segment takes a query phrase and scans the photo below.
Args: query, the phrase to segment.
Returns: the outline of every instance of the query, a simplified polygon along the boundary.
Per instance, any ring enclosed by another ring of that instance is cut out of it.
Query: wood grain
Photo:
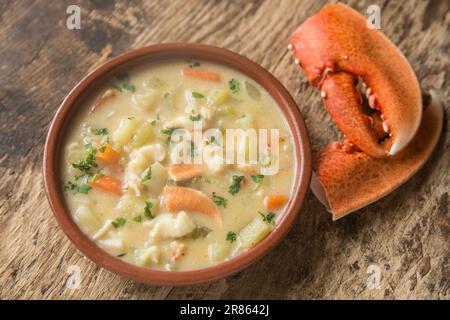
[[[67,1],[2,1],[0,7],[0,177],[0,299],[81,299],[94,298],[115,299],[244,298],[331,299],[356,298],[405,298],[448,299],[450,295],[449,149],[448,116],[450,100],[449,77],[449,40],[450,14],[448,1],[347,1],[351,6],[363,13],[369,4],[378,4],[382,9],[382,29],[402,50],[413,66],[423,87],[440,93],[446,109],[444,132],[436,151],[423,169],[407,183],[387,197],[353,215],[334,223],[324,208],[312,194],[308,195],[300,217],[286,239],[263,260],[239,274],[211,284],[178,288],[145,286],[119,277],[98,267],[80,254],[58,228],[44,196],[41,170],[43,146],[49,123],[62,99],[87,71],[107,58],[137,47],[153,43],[178,41],[201,42],[225,47],[242,54],[261,64],[279,78],[295,98],[306,120],[313,145],[319,146],[337,138],[338,133],[322,105],[318,92],[309,86],[304,76],[293,63],[286,46],[290,35],[300,23],[319,9],[327,1],[102,1],[79,1],[82,11],[81,30],[68,30],[65,25]],[[81,289],[68,289],[66,285],[69,265],[79,265],[82,278]],[[368,289],[366,269],[372,264],[379,266],[382,276],[380,289]]]

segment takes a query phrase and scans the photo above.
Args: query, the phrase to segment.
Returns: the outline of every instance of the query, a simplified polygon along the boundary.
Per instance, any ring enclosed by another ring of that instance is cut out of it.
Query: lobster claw
[[[351,142],[364,152],[372,157],[381,158],[395,154],[407,146],[413,138],[419,127],[422,115],[422,104],[420,88],[414,72],[406,59],[391,41],[378,30],[368,28],[365,18],[352,9],[342,4],[328,4],[315,15],[305,21],[294,34],[291,40],[291,44],[296,61],[302,66],[311,84],[319,88],[327,109],[336,124]],[[363,99],[357,87],[358,79],[370,106],[373,110],[369,113],[363,113],[362,103]],[[381,118],[384,132],[381,136],[375,132],[373,125],[374,116]]]
[[[430,156],[438,142],[442,130],[444,117],[442,105],[435,94],[432,94],[431,104],[426,107],[420,127],[416,135],[408,146],[394,156],[387,158],[373,158],[360,151],[347,152],[340,141],[333,143],[314,153],[314,172],[311,184],[311,189],[318,199],[332,212],[334,221],[385,196],[405,182],[421,168]]]

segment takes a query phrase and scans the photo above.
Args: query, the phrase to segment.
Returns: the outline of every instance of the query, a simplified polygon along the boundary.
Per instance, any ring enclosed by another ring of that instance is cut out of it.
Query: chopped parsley
[[[252,175],[251,178],[253,182],[258,184],[261,183],[264,178],[264,175],[258,174],[260,175]]]
[[[132,92],[135,92],[135,88],[134,84],[132,84],[127,73],[122,73],[116,76],[117,81],[118,79],[121,83],[122,81],[121,85],[118,85],[114,84],[113,87],[121,92],[122,92],[122,89]]]
[[[170,135],[168,136],[172,135],[172,133],[177,129],[175,128],[164,128],[160,130],[161,133],[166,135]]]
[[[240,92],[240,85],[239,81],[233,78],[229,82],[229,87],[232,93],[237,94]]]
[[[243,182],[244,176],[238,176],[234,175],[232,178],[232,183],[230,187],[228,188],[228,192],[233,196],[239,192],[241,185],[242,180]]]
[[[64,190],[70,190],[74,192],[74,194],[79,193],[86,194],[92,189],[90,185],[86,183],[78,184],[76,184],[68,180],[67,185],[64,186]]]
[[[97,167],[97,162],[96,164],[95,158],[97,151],[96,149],[91,147],[88,151],[85,157],[86,158],[82,160],[77,163],[72,163],[72,166],[77,169],[81,171],[87,172],[92,168]]]
[[[127,254],[127,253],[120,253],[122,254],[118,254],[117,257],[120,257],[118,258],[123,257]]]
[[[114,228],[118,228],[123,226],[125,225],[127,221],[126,219],[122,217],[119,217],[117,218],[113,221],[111,223]]]
[[[149,201],[146,201],[145,203],[144,212],[144,216],[148,218],[149,219],[153,219],[154,217],[151,211],[151,210],[153,207],[153,203]]]
[[[150,165],[147,170],[145,172],[144,176],[142,178],[142,182],[144,182],[150,180],[152,177],[152,170]]]
[[[188,238],[190,238],[194,240],[202,238],[205,238],[211,231],[209,228],[205,227],[196,227],[194,230],[187,235],[185,236]]]
[[[135,87],[131,82],[127,81],[122,84],[122,88],[126,90],[131,92],[135,92]]]
[[[192,97],[198,99],[199,99],[206,97],[202,94],[198,92],[192,92]]]
[[[97,129],[93,129],[92,132],[96,135],[107,135],[109,132],[107,128],[95,128]]]
[[[139,214],[138,214],[131,219],[134,221],[140,223],[142,220],[142,216]]]
[[[225,209],[227,206],[227,199],[224,198],[219,196],[214,192],[212,194],[214,203],[219,206],[223,206]]]
[[[275,214],[276,213],[270,212],[265,215],[261,212],[258,211],[261,216],[262,216],[263,220],[264,221],[270,224],[274,225],[275,223]]]
[[[197,113],[198,114],[191,114],[190,116],[190,120],[193,121],[199,121],[201,118],[201,114]]]
[[[226,240],[230,242],[230,243],[234,243],[232,242],[236,241],[237,237],[236,233],[232,231],[229,231],[226,236]]]
[[[206,145],[214,144],[219,145],[219,142],[217,141],[215,136],[211,136],[208,141],[207,139],[205,142]]]
[[[122,88],[116,84],[112,84],[112,88],[120,92],[122,92]]]

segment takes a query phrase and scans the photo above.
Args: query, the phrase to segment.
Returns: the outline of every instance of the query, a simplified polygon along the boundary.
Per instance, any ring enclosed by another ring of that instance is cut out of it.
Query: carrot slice
[[[284,195],[269,195],[264,198],[264,204],[266,209],[269,210],[274,210],[278,209],[282,206],[284,205],[288,198]]]
[[[163,190],[163,195],[164,199],[163,203],[166,210],[173,212],[186,211],[188,214],[194,212],[202,213],[216,221],[222,223],[220,212],[214,202],[205,194],[197,190],[185,187],[173,186],[165,186]]]
[[[208,81],[218,82],[222,81],[221,80],[220,74],[219,74],[215,72],[206,70],[194,69],[188,67],[184,67],[182,71],[183,76],[196,78]]]
[[[202,176],[204,173],[204,168],[202,165],[190,164],[172,164],[174,165],[169,165],[167,169],[170,178],[175,181],[181,181],[188,180],[197,176]]]
[[[111,176],[101,176],[90,181],[90,185],[93,187],[101,189],[118,195],[122,195],[121,181]]]
[[[113,149],[111,145],[109,143],[102,152],[97,153],[96,158],[96,159],[108,164],[115,165],[117,164],[120,158],[120,153]]]

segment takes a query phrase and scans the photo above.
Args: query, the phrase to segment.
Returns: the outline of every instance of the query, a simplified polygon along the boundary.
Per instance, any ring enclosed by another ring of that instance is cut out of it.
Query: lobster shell
[[[433,93],[431,103],[425,110],[422,122],[417,134],[408,146],[396,155],[388,158],[373,158],[360,151],[350,153],[345,151],[338,142],[330,144],[324,148],[314,153],[314,171],[311,187],[314,194],[332,213],[333,220],[336,220],[385,196],[405,182],[419,170],[430,156],[438,142],[443,125],[443,108],[437,97]]]
[[[420,88],[414,72],[407,60],[394,44],[378,30],[368,28],[366,20],[362,15],[345,5],[339,3],[327,5],[316,14],[305,21],[294,34],[291,41],[294,56],[305,72],[311,84],[320,88],[328,111],[337,125],[351,142],[368,155],[380,158],[397,153],[409,143],[419,128],[422,112],[422,105]],[[385,127],[393,142],[386,146],[378,141],[365,114],[361,111],[361,96],[354,86],[359,77],[369,89],[366,93],[372,106],[380,112],[385,123]]]

